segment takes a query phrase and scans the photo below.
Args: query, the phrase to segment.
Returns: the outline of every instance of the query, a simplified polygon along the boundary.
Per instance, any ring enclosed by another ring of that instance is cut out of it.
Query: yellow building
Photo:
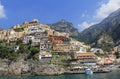
[[[96,65],[97,61],[97,56],[95,54],[88,52],[84,52],[86,53],[75,53],[75,58],[78,59],[79,62],[86,65]]]
[[[53,47],[53,51],[56,52],[75,52],[77,49],[77,47],[73,45],[69,44],[54,44]]]
[[[114,48],[114,52],[118,52],[118,46],[117,46],[115,47]]]

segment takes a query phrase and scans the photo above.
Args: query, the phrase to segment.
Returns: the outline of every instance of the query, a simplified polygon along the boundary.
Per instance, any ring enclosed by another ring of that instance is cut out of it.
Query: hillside
[[[99,36],[103,33],[101,32],[105,32],[107,34],[113,39],[114,43],[117,43],[115,44],[119,43],[120,35],[119,37],[120,31],[120,9],[118,9],[118,10],[110,14],[109,16],[99,23],[95,25],[91,26],[80,33],[80,38],[81,36],[80,41],[83,41],[90,44],[95,42],[96,40],[97,38],[98,40],[98,36]]]

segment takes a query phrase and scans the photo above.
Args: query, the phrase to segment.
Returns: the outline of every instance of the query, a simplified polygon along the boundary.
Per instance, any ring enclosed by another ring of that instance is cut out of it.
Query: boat
[[[85,74],[88,75],[92,75],[93,73],[93,71],[92,70],[88,68],[88,69],[85,70]]]

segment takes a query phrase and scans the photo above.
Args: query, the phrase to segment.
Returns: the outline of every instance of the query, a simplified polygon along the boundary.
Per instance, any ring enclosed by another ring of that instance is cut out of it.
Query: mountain
[[[48,24],[51,28],[52,29],[53,29],[59,32],[64,32],[69,33],[71,37],[77,37],[79,34],[78,30],[75,28],[74,27],[72,23],[71,22],[67,22],[67,21],[63,19],[60,21],[52,24]]]
[[[118,9],[118,10],[110,14],[109,16],[99,23],[92,26],[91,26],[80,33],[80,37],[79,35],[80,39],[78,40],[91,44],[99,40],[101,35],[103,34],[101,33],[106,33],[104,34],[109,35],[110,38],[112,38],[114,43],[116,44],[120,43],[120,34],[119,36],[120,32],[120,9]]]

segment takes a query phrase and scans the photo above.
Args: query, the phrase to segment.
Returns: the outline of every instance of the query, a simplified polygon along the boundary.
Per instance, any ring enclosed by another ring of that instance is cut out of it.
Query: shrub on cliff
[[[21,32],[24,31],[24,28],[22,27],[20,28],[13,29],[17,32]]]

